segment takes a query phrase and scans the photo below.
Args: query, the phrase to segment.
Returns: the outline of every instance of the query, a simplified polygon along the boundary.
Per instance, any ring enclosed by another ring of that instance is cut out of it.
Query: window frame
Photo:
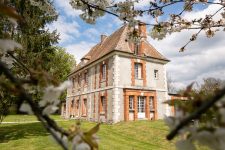
[[[83,108],[82,115],[85,116],[87,115],[87,99],[85,99],[87,98],[83,99]],[[86,103],[85,104],[85,102],[86,102]]]
[[[135,61],[134,66],[135,64],[134,69],[135,80],[136,79],[143,79],[143,64],[141,63],[136,63]],[[139,74],[140,72],[140,76]]]
[[[159,78],[159,70],[158,69],[154,69],[154,79],[158,80]]]
[[[88,83],[88,72],[85,72],[84,75],[84,82],[86,86]]]
[[[150,96],[149,99],[149,109],[150,111],[154,111],[155,109],[154,104],[154,100],[155,102],[154,96]]]
[[[101,107],[100,112],[101,114],[105,114],[106,112],[106,105],[107,107],[106,102],[106,97],[105,96],[101,96]]]
[[[134,109],[134,96],[132,95],[130,96],[129,97],[129,111],[133,111]]]
[[[101,69],[101,78],[103,81],[106,80],[106,76],[107,66],[106,64],[102,64]]]

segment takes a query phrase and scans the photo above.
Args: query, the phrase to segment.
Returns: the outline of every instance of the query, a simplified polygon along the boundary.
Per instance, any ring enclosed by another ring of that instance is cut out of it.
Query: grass
[[[100,130],[98,133],[100,140],[100,150],[174,150],[175,148],[174,143],[166,141],[165,137],[168,132],[168,128],[164,125],[163,121],[135,121],[133,122],[122,122],[114,125],[110,125],[104,124],[100,126]],[[60,148],[54,141],[48,133],[43,128],[40,123],[36,123],[14,124],[0,124],[0,149],[3,150],[37,150],[41,149],[48,150],[56,150]],[[34,116],[24,116],[12,115],[14,116],[9,116],[3,121],[15,121],[15,119],[21,120],[32,121],[36,120]],[[74,119],[69,121],[61,121],[57,123],[64,128],[68,128],[75,123]],[[82,122],[82,129],[87,130],[96,125],[95,123],[91,122]],[[63,120],[58,116],[51,116],[57,120]]]

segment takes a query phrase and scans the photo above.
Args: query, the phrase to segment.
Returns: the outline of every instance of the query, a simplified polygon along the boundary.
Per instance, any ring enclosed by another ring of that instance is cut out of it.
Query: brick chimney
[[[108,37],[105,35],[101,35],[101,43]]]
[[[140,35],[142,39],[139,45],[139,55],[144,55],[145,51],[145,42],[144,42],[147,38],[147,33],[146,24],[142,22],[139,22],[138,26],[138,30]]]
[[[142,22],[139,22],[138,27],[139,32],[141,37],[146,39],[147,37],[147,33],[146,24]]]

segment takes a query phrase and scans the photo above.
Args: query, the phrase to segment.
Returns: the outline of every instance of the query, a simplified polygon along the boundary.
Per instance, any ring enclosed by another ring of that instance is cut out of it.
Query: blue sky
[[[209,39],[205,37],[204,33],[201,34],[196,42],[191,43],[187,51],[183,53],[179,53],[179,48],[183,46],[188,40],[192,34],[197,31],[185,31],[181,33],[175,33],[160,41],[154,40],[150,37],[148,37],[148,41],[161,53],[171,61],[167,66],[167,72],[174,82],[174,85],[179,88],[183,87],[189,84],[193,81],[199,81],[201,82],[203,78],[210,77],[220,78],[225,79],[225,51],[223,50],[225,46],[225,37],[224,32],[218,32],[215,37]],[[99,42],[101,34],[109,35],[113,32],[118,28],[124,24],[115,17],[110,15],[107,15],[99,19],[96,24],[92,25],[86,23],[82,20],[79,17],[80,12],[71,8],[68,0],[54,0],[54,4],[59,14],[58,20],[50,25],[49,26],[50,30],[57,30],[60,35],[61,40],[59,41],[59,45],[66,48],[67,52],[73,54],[78,61],[85,54],[90,50],[90,48]],[[210,6],[204,5],[206,6],[196,7],[196,11],[189,14],[184,12],[184,18],[190,19],[197,16],[204,17],[206,14],[215,12],[219,7],[215,5]],[[170,7],[170,10],[166,12],[168,13],[171,11],[176,12],[180,12],[178,5],[174,7]],[[149,23],[155,22],[150,18],[146,16],[141,19],[142,20]],[[142,0],[140,4],[136,7],[142,7],[146,5],[149,0]],[[219,15],[215,16],[216,19],[220,17]],[[164,17],[159,19],[165,19]]]

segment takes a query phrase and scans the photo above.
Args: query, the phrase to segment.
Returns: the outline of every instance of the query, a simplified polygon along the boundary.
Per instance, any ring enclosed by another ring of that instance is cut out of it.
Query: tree
[[[1,23],[0,28],[0,50],[1,48],[0,73],[2,80],[1,87],[13,95],[18,97],[23,101],[25,101],[21,107],[21,110],[34,113],[44,126],[53,136],[56,140],[64,149],[68,149],[68,145],[66,145],[64,139],[68,139],[73,141],[73,149],[91,149],[98,148],[98,144],[94,135],[99,130],[99,125],[92,129],[86,133],[80,130],[79,126],[72,128],[68,131],[61,128],[52,120],[47,116],[57,109],[58,98],[63,90],[72,83],[66,82],[60,84],[48,73],[50,65],[45,64],[45,62],[50,62],[50,55],[54,53],[54,49],[51,45],[57,42],[57,36],[54,32],[50,33],[44,29],[45,24],[50,22],[57,18],[51,2],[47,0],[21,0],[17,1],[11,0],[0,0]],[[185,0],[168,0],[150,1],[148,6],[141,8],[135,8],[134,4],[140,2],[136,0],[115,1],[105,0],[71,0],[70,3],[74,8],[84,12],[79,16],[88,23],[95,23],[96,19],[103,16],[107,13],[115,16],[129,24],[131,31],[128,36],[128,40],[135,42],[140,42],[141,36],[134,27],[142,22],[137,21],[138,16],[146,15],[155,20],[155,24],[147,24],[151,27],[151,36],[159,40],[174,32],[179,32],[186,29],[197,30],[196,34],[193,34],[189,41],[179,51],[184,51],[186,46],[191,42],[197,39],[198,35],[204,30],[207,37],[212,37],[220,29],[224,29],[224,21],[225,15],[224,10],[225,4],[224,0],[217,1],[201,0],[193,0],[189,1]],[[185,115],[178,118],[168,119],[173,128],[167,138],[172,139],[182,129],[189,124],[192,119],[198,119],[204,113],[214,106],[215,103],[219,101],[220,105],[217,110],[220,118],[224,118],[224,109],[222,101],[218,100],[224,96],[225,89],[220,89],[211,97],[204,97],[205,101],[190,115],[184,111]],[[194,10],[196,5],[219,5],[218,10],[202,18],[196,18],[189,20],[183,17],[184,12],[190,12]],[[218,131],[224,130],[221,119],[218,119],[217,127],[212,130],[208,130],[202,129],[202,131],[207,131],[207,134],[202,134],[202,132],[195,132],[203,135],[209,135],[215,137],[215,130]],[[191,95],[191,84],[184,93],[190,99],[201,99],[201,95],[195,96]],[[193,147],[191,139],[187,137],[181,144],[188,146],[190,150]],[[173,12],[169,13],[165,11],[171,7],[175,7],[181,12],[177,13]],[[215,144],[218,148],[223,148],[223,141]],[[216,20],[213,17],[221,12],[220,19]],[[158,20],[158,18],[163,16],[167,19]],[[34,101],[41,97],[39,101]],[[201,137],[199,134],[194,135]],[[18,24],[15,29],[16,22]],[[26,58],[33,58],[29,60]]]
[[[34,114],[46,129],[64,149],[68,149],[68,146],[65,140],[69,139],[72,140],[75,138],[85,139],[85,142],[77,140],[73,142],[73,149],[80,145],[86,146],[91,145],[91,147],[97,147],[97,143],[95,138],[91,136],[96,133],[99,127],[99,125],[84,134],[82,130],[80,130],[79,126],[70,128],[70,132],[59,127],[54,120],[49,117],[49,114],[54,113],[58,108],[59,101],[58,99],[61,94],[71,84],[68,80],[61,84],[60,81],[63,81],[70,70],[72,65],[75,63],[74,59],[63,50],[58,47],[53,46],[57,41],[58,37],[55,31],[51,33],[45,28],[45,25],[55,20],[57,16],[50,0],[45,0],[41,1],[31,0],[27,1],[23,0],[13,1],[15,0],[0,0],[0,15],[1,19],[0,24],[0,71],[1,81],[0,85],[1,89],[1,103],[5,100],[11,100],[14,95],[22,103],[20,110],[25,112]],[[8,105],[10,101],[5,101]],[[5,111],[1,114],[5,115]],[[55,65],[59,63],[61,65]]]
[[[219,90],[225,86],[225,81],[220,79],[215,79],[217,78],[209,77],[211,78],[207,78],[203,79],[203,83],[200,88],[200,92],[202,92],[209,95],[212,95]]]

